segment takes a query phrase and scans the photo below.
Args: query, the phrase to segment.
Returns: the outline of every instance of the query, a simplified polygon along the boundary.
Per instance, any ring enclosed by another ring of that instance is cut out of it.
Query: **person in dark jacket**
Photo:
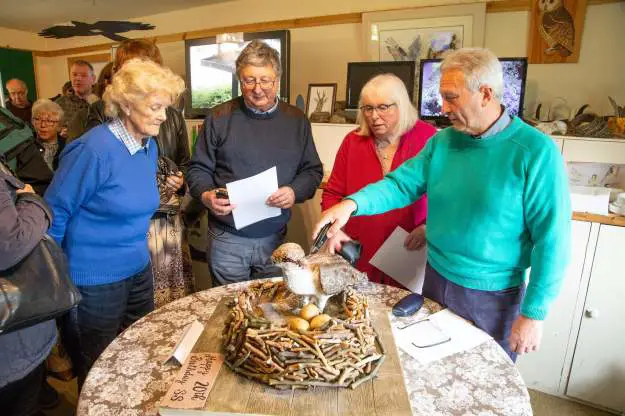
[[[53,172],[57,169],[59,161],[59,157],[65,145],[65,141],[59,134],[61,123],[63,119],[64,113],[61,107],[56,103],[47,99],[39,99],[33,105],[33,116],[32,121],[35,131],[35,142],[44,159],[49,170]]]
[[[35,102],[32,107],[33,119],[34,139],[24,143],[16,157],[16,173],[20,180],[32,186],[37,195],[43,195],[52,180],[54,173],[58,166],[60,155],[64,148],[66,142],[59,134],[61,123],[64,113],[61,107],[53,101],[46,99],[40,99]]]
[[[39,408],[39,399],[45,376],[45,361],[56,340],[56,329],[54,320],[50,320],[0,336],[0,413],[9,416],[43,415]],[[0,155],[0,271],[11,268],[28,255],[40,241],[47,230],[52,220],[52,215],[43,200],[35,194],[31,185],[26,185],[15,177]]]
[[[155,306],[159,307],[174,300],[195,292],[195,284],[192,272],[191,261],[186,235],[180,213],[181,203],[185,188],[172,195],[162,185],[161,190],[161,206],[152,219],[148,236],[148,244],[150,251],[154,276]],[[166,121],[162,123],[156,139],[159,151],[159,167],[171,166],[166,160],[173,162],[183,179],[186,179],[190,156],[190,151],[185,121],[180,111],[176,110],[173,105],[166,108]],[[140,39],[130,39],[122,42],[117,49],[113,73],[117,72],[129,59],[138,58],[147,59],[162,65],[162,59],[159,49],[154,43]],[[97,101],[88,108],[86,131],[110,120],[105,114],[103,101]],[[167,172],[162,172],[161,177],[166,176]]]
[[[28,89],[26,83],[19,79],[15,78],[10,80],[6,84],[6,88],[9,94],[10,100],[6,103],[6,108],[17,117],[30,124],[32,104],[28,100]]]

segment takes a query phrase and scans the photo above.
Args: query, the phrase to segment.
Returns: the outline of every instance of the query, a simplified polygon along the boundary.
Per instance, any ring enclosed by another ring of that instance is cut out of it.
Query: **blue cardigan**
[[[132,155],[123,143],[115,137],[105,123],[89,131],[79,139],[68,144],[61,155],[60,165],[44,197],[53,211],[54,218],[49,234],[62,246],[68,258],[72,280],[78,286],[102,285],[123,280],[143,270],[149,264],[149,254],[147,244],[147,234],[151,217],[159,205],[159,195],[156,182],[156,165],[158,149],[152,138],[147,147]]]

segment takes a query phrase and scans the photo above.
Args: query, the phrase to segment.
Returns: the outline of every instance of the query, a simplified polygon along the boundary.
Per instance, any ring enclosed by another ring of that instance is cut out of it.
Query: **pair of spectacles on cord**
[[[370,116],[372,115],[374,110],[376,111],[378,115],[384,115],[388,113],[390,111],[391,107],[396,106],[396,103],[392,103],[388,104],[381,104],[377,106],[365,105],[361,106],[360,109],[366,116]]]
[[[276,79],[272,80],[260,80],[258,81],[254,79],[241,79],[240,81],[242,85],[243,86],[247,89],[253,89],[257,86],[255,85],[260,85],[261,89],[268,90],[266,89],[271,89],[274,85],[276,81]]]

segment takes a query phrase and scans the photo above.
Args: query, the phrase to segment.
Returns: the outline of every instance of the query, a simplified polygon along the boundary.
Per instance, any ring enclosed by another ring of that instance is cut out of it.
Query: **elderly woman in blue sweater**
[[[184,81],[168,69],[150,61],[135,59],[125,64],[115,75],[103,97],[107,114],[113,117],[112,121],[94,128],[67,146],[62,154],[59,167],[44,197],[55,215],[49,234],[63,247],[68,259],[72,279],[82,294],[82,301],[67,317],[63,332],[81,387],[89,370],[97,358],[122,329],[153,310],[153,280],[147,243],[147,235],[150,219],[159,205],[159,192],[156,181],[158,149],[153,137],[158,134],[160,126],[166,119],[166,108],[176,100],[184,89]],[[167,185],[176,191],[183,183],[183,178],[173,175],[167,178]]]

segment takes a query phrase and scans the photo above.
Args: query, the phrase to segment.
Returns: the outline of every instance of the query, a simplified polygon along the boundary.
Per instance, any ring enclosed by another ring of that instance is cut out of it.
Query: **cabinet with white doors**
[[[623,218],[595,216],[576,212],[573,218],[584,218],[584,221],[572,221],[572,256],[561,291],[544,323],[543,339],[539,351],[519,358],[518,367],[528,387],[558,396],[583,401],[594,406],[625,413],[625,302],[621,298],[625,293],[625,222]],[[625,164],[625,141],[616,139],[553,137],[561,151],[565,162],[586,162],[610,164]]]
[[[562,376],[566,371],[567,355],[570,337],[575,330],[576,305],[582,283],[584,263],[589,246],[590,234],[592,222],[572,221],[572,250],[571,261],[567,269],[559,296],[554,302],[546,319],[543,324],[543,337],[539,351],[518,357],[517,365],[528,388],[539,390],[551,394],[557,395],[563,393]]]
[[[578,335],[566,390],[567,396],[620,412],[625,412],[625,254],[625,228],[600,224],[585,299],[581,312]]]

